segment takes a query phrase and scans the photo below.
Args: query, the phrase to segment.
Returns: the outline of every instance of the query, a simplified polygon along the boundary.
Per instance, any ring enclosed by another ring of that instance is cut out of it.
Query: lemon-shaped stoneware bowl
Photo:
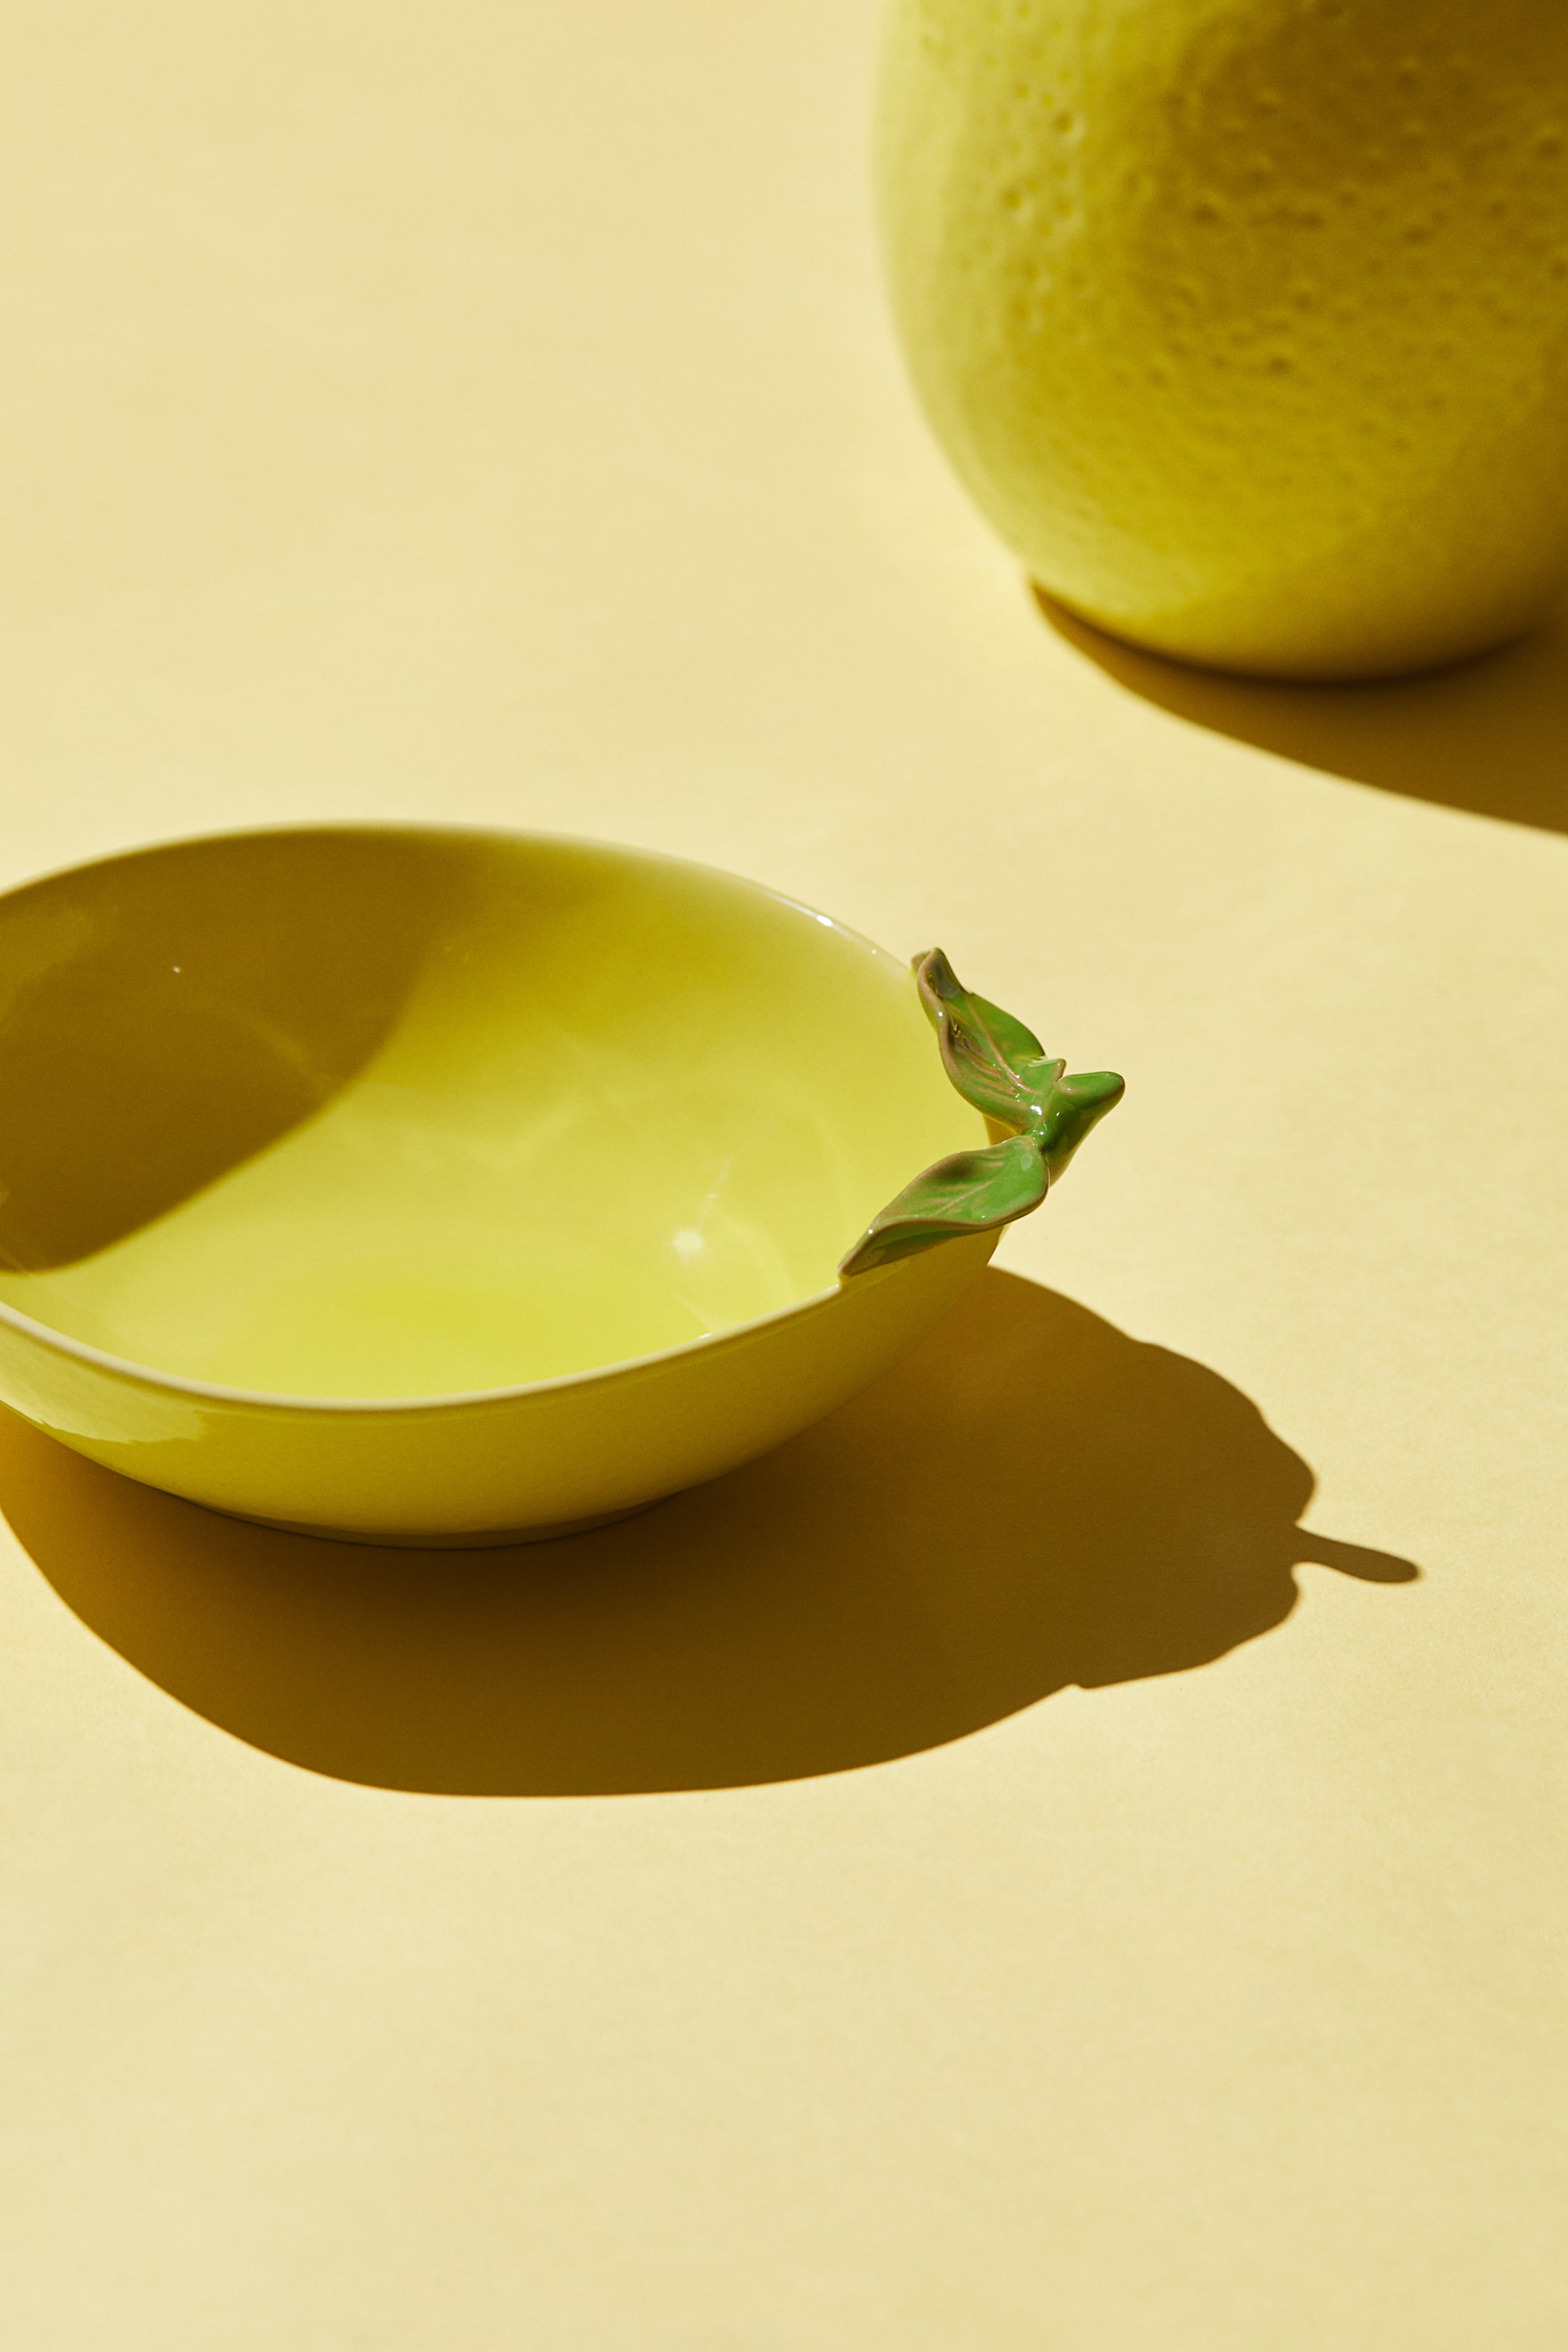
[[[381,826],[304,828],[176,842],[54,876],[0,898],[0,1398],[97,1462],[207,1506],[321,1534],[408,1544],[483,1543],[562,1531],[630,1510],[758,1454],[840,1403],[910,1349],[980,1272],[1005,1220],[1029,1207],[1120,1082],[1059,1080],[1026,1029],[963,992],[939,956],[910,968],[837,923],[761,887],[666,857],[547,836]]]

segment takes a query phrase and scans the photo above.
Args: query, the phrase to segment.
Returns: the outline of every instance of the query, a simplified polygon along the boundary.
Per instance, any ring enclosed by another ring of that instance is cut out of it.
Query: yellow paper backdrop
[[[0,1436],[3,1872],[0,2336],[24,2352],[1554,2352],[1568,2337],[1562,2244],[1563,1728],[1568,652],[1559,634],[1463,678],[1317,698],[1191,679],[1051,625],[952,485],[902,383],[877,288],[863,152],[876,26],[868,1],[589,0],[61,4],[22,10],[0,99],[5,366],[0,376],[0,864],[5,879],[182,830],[307,816],[458,817],[624,838],[756,874],[906,952],[931,942],[1078,1065],[1125,1070],[1127,1104],[921,1358],[784,1454],[623,1529],[531,1556],[408,1561],[264,1536],[128,1486],[10,1423]]]

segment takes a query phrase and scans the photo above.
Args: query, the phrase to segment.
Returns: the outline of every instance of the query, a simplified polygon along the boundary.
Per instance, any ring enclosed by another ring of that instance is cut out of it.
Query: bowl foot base
[[[375,1547],[439,1550],[500,1548],[548,1541],[585,1533],[617,1523],[652,1508],[661,1496],[649,1501],[606,1513],[563,1522],[520,1528],[436,1533],[352,1528],[286,1521],[237,1513],[224,1514],[254,1525],[322,1540]]]

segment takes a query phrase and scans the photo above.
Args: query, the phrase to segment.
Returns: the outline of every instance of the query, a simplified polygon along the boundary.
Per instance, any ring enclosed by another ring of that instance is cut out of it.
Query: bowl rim
[[[626,1377],[739,1342],[750,1335],[795,1319],[844,1295],[849,1285],[842,1276],[832,1284],[759,1317],[658,1349],[542,1379],[472,1391],[439,1391],[406,1396],[334,1397],[243,1388],[168,1371],[96,1347],[0,1300],[0,1326],[116,1379],[180,1396],[282,1414],[431,1414],[499,1404]],[[462,841],[534,844],[588,852],[705,875],[748,895],[766,898],[835,932],[879,963],[901,961],[864,933],[788,892],[706,861],[623,842],[552,830],[472,823],[350,817],[278,822],[178,833],[46,870],[0,888],[0,905],[34,887],[173,849],[203,845],[317,835],[399,835]],[[870,1291],[911,1262],[905,1258],[852,1276],[854,1289]]]

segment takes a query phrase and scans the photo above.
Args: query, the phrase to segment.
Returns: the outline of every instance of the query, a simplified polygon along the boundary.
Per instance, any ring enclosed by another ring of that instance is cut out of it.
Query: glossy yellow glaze
[[[833,1407],[910,1345],[984,1264],[995,1237],[957,1243],[840,1288],[835,1264],[875,1213],[921,1166],[985,1134],[943,1076],[906,966],[848,931],[756,886],[675,861],[568,841],[441,831],[354,827],[182,843],[48,879],[0,900],[0,1095],[8,1114],[0,1176],[0,1396],[79,1449],[151,1483],[252,1517],[412,1540],[549,1526],[630,1507],[742,1461]]]
[[[1500,0],[1479,16],[1470,0],[1359,0],[1355,7],[1258,0],[892,0],[880,106],[879,178],[889,275],[906,352],[931,420],[978,503],[1046,588],[1103,626],[1160,650],[1224,667],[1307,676],[1365,675],[1431,665],[1504,640],[1534,618],[1568,568],[1568,12],[1548,0]]]

